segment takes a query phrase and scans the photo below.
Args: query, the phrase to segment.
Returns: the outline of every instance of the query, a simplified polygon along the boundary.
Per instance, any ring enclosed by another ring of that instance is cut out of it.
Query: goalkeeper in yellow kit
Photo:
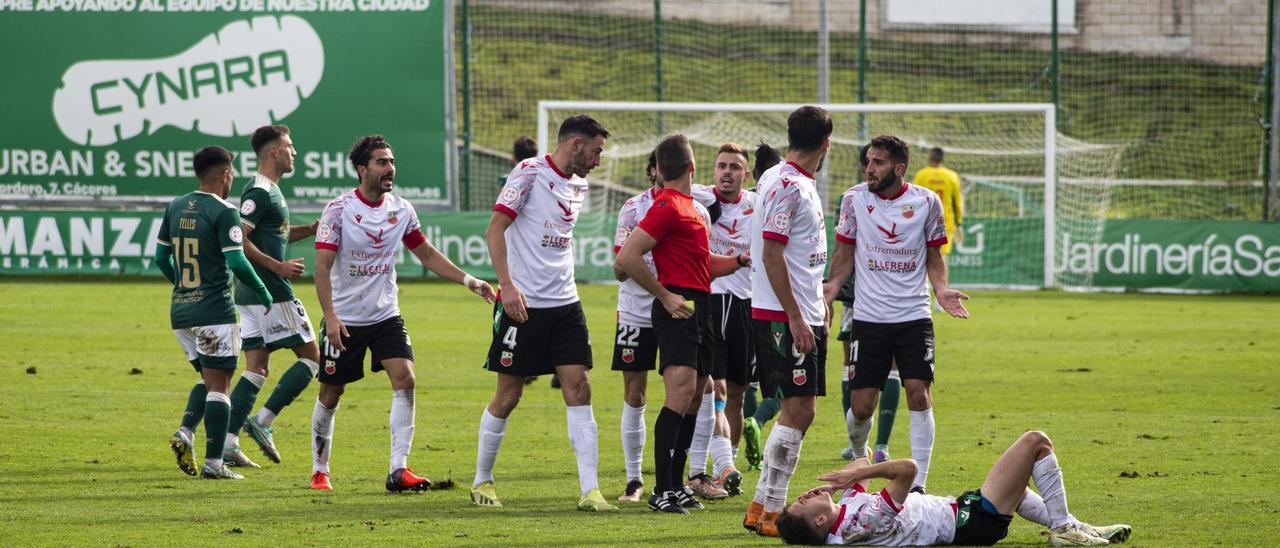
[[[950,254],[952,243],[962,240],[962,234],[959,229],[962,223],[963,205],[959,176],[955,171],[942,166],[944,151],[939,147],[934,147],[929,150],[927,161],[928,165],[917,172],[914,178],[913,184],[929,189],[938,194],[943,205],[944,220],[949,243],[943,245],[941,251],[943,255]]]

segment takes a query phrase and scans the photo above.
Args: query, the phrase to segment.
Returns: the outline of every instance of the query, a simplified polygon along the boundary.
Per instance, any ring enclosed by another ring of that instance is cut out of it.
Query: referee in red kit
[[[686,514],[689,508],[703,508],[681,482],[711,361],[710,282],[712,278],[729,274],[749,264],[749,257],[712,255],[709,246],[709,214],[690,194],[694,168],[693,150],[684,134],[665,137],[655,148],[658,170],[666,186],[655,195],[654,203],[624,244],[617,257],[614,270],[619,280],[633,279],[662,305],[652,308],[653,327],[660,353],[660,371],[666,388],[664,404],[654,424],[655,487],[647,503],[656,511]],[[650,274],[643,261],[644,254],[651,253],[657,272],[657,280]]]

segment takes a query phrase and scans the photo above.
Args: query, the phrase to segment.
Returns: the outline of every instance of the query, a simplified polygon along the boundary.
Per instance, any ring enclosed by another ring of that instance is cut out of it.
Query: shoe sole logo
[[[314,92],[324,73],[324,50],[319,35],[303,18],[288,16],[264,16],[230,23],[183,52],[168,58],[145,60],[94,60],[74,63],[63,75],[63,86],[54,92],[53,111],[57,126],[68,139],[80,145],[108,146],[144,133],[152,135],[167,125],[216,137],[248,136],[259,126],[276,123],[295,111],[302,101]]]

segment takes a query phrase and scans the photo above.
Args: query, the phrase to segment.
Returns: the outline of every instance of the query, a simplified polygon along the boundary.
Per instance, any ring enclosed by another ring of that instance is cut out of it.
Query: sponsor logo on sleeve
[[[241,214],[246,216],[252,214],[256,209],[256,202],[253,200],[245,200],[242,204],[240,210]]]
[[[331,225],[327,224],[318,225],[316,237],[321,240],[327,240],[331,238],[332,234],[332,229]]]
[[[242,242],[243,237],[243,233],[241,227],[237,226],[232,226],[229,231],[229,239],[233,242],[238,244]]]

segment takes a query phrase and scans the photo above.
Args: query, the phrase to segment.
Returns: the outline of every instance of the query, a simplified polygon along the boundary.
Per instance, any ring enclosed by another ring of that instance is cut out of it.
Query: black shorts
[[[323,353],[321,367],[317,377],[320,382],[328,384],[346,384],[360,380],[364,377],[363,367],[366,350],[372,354],[371,372],[383,371],[382,360],[396,358],[415,359],[410,339],[401,317],[395,316],[377,323],[366,326],[346,326],[349,336],[343,337],[342,342],[347,350],[340,352],[328,342],[323,320],[320,329],[320,348]]]
[[[658,345],[654,329],[627,325],[618,323],[611,369],[617,371],[645,372],[654,370],[658,353]]]
[[[811,326],[815,339],[815,348],[807,354],[797,356],[794,351],[794,342],[787,322],[752,319],[756,340],[756,356],[762,394],[780,393],[782,397],[809,396],[825,396],[825,366],[827,350],[827,329],[823,326]]]
[[[694,315],[687,319],[675,319],[656,298],[651,313],[653,329],[660,351],[659,372],[662,373],[670,365],[693,367],[699,375],[706,375],[710,373],[712,359],[710,301],[708,293],[680,287],[667,288],[693,302]]]
[[[729,294],[713,294],[710,299],[712,355],[712,365],[710,373],[713,379],[724,380],[739,386],[745,386],[750,380],[754,359],[754,337],[751,326],[751,300],[741,299]]]
[[[580,302],[549,308],[527,308],[528,319],[523,323],[517,323],[505,314],[502,302],[498,300],[495,304],[493,337],[484,368],[491,371],[523,377],[527,377],[554,373],[557,365],[585,365],[588,369],[592,367],[591,345],[587,324]]]
[[[952,544],[957,545],[975,545],[986,546],[995,544],[1006,536],[1012,516],[999,513],[990,502],[981,495],[980,491],[969,491],[957,498],[956,529]]]
[[[895,360],[902,379],[913,379],[934,382],[934,336],[932,320],[927,318],[903,323],[875,323],[853,320],[850,355],[852,366],[851,389],[882,388]]]

